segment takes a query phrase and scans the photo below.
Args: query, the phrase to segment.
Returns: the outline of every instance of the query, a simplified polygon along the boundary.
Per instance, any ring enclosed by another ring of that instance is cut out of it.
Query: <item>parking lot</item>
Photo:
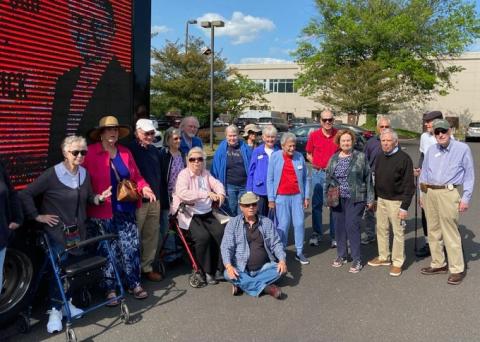
[[[294,260],[293,246],[289,246],[288,261],[289,274],[279,283],[288,297],[280,301],[267,296],[253,298],[246,295],[231,297],[229,284],[224,283],[199,289],[191,288],[188,284],[189,266],[180,265],[169,271],[166,279],[159,283],[145,283],[151,297],[143,301],[127,298],[134,322],[125,326],[119,319],[120,308],[103,308],[75,322],[74,327],[79,340],[98,341],[324,341],[480,341],[480,330],[478,326],[480,270],[479,208],[479,193],[477,185],[469,211],[461,216],[461,231],[468,268],[466,280],[459,286],[447,285],[447,275],[426,276],[420,275],[420,268],[429,265],[429,259],[417,260],[414,255],[415,223],[413,204],[410,209],[410,217],[407,222],[405,271],[399,278],[388,276],[388,268],[372,268],[367,266],[358,274],[348,273],[348,267],[334,268],[330,266],[336,251],[330,247],[327,235],[319,247],[306,246],[305,251],[311,261],[310,265],[302,266]],[[11,341],[65,341],[65,334],[48,335],[45,328],[47,316],[43,311],[36,310],[35,317],[43,320],[28,334],[14,337]],[[416,163],[418,159],[418,141],[402,141],[402,145]],[[376,244],[361,247],[364,262],[376,255]],[[477,171],[480,161],[480,144],[468,143],[472,148]],[[311,233],[311,218],[308,210],[306,217],[306,237]],[[423,235],[419,219],[418,230],[419,242]]]

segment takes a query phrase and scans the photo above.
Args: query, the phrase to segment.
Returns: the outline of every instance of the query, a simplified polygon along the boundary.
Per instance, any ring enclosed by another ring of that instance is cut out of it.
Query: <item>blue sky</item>
[[[184,42],[185,36],[185,24],[188,19],[207,20],[223,19],[226,24],[224,28],[216,28],[215,33],[215,51],[222,50],[222,56],[227,58],[229,63],[247,63],[292,61],[292,58],[289,53],[296,48],[296,40],[300,34],[301,30],[316,13],[314,0],[152,0],[152,32],[158,32],[157,36],[152,39],[152,46],[160,48],[166,40]],[[190,25],[189,30],[190,35],[202,37],[209,46],[210,32],[196,25]],[[469,48],[470,50],[480,51],[480,42]],[[478,12],[480,12],[480,0],[476,0]]]

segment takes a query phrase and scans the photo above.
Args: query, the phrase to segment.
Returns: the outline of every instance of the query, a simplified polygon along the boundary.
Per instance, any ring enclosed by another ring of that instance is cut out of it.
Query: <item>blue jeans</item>
[[[228,206],[228,211],[233,217],[237,216],[239,212],[239,208],[238,201],[241,196],[246,192],[245,186],[241,186],[229,184],[228,183],[226,188],[228,200],[227,198]]]
[[[291,221],[293,223],[294,231],[295,246],[297,254],[301,254],[303,252],[304,232],[304,222],[305,220],[302,196],[300,193],[295,195],[277,195],[275,201],[275,211],[278,224],[277,225],[277,230],[285,249],[288,243],[288,233]]]
[[[0,249],[0,293],[3,287],[3,269],[6,252],[6,247]]]
[[[277,263],[273,262],[270,262],[263,265],[262,269],[255,271],[247,271],[241,272],[237,270],[239,274],[236,280],[229,279],[226,269],[224,272],[224,276],[226,280],[237,286],[249,295],[257,297],[261,294],[265,287],[273,283],[279,279],[281,275],[277,270]]]
[[[312,197],[312,223],[313,231],[319,234],[320,236],[323,235],[322,223],[323,195],[323,189],[326,175],[324,170],[316,170],[312,168],[312,190],[313,188]],[[330,222],[329,226],[330,232],[330,237],[333,241],[335,238],[334,220],[333,219],[331,209],[330,211]]]

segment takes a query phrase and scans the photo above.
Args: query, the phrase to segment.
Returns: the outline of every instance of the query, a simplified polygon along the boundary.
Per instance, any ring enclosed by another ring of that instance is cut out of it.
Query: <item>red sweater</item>
[[[101,142],[88,145],[88,151],[83,165],[89,173],[91,180],[93,192],[99,194],[111,186],[110,165],[110,157],[108,151],[104,150]],[[121,158],[128,169],[130,174],[130,179],[135,181],[137,183],[139,191],[141,192],[143,188],[149,185],[142,177],[131,153],[125,146],[117,145],[118,152]],[[109,219],[113,217],[111,198],[108,198],[104,203],[98,206],[90,205],[87,209],[87,216],[92,218]],[[141,199],[137,202],[137,207],[141,207]],[[112,189],[113,193],[117,189]]]
[[[292,157],[287,155],[283,153],[284,164],[281,177],[278,188],[277,193],[279,195],[292,195],[300,193],[299,185],[298,184],[298,180],[294,168]]]

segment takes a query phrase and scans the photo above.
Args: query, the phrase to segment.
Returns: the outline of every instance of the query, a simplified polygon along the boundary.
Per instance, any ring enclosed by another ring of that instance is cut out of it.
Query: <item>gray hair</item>
[[[398,135],[394,130],[389,128],[390,129],[387,129],[383,130],[383,131],[380,135],[380,137],[383,137],[385,135],[390,134],[395,141],[398,141]]]
[[[77,144],[81,145],[86,149],[87,149],[87,145],[86,141],[84,137],[80,136],[70,135],[72,136],[68,136],[62,141],[61,146],[61,148],[63,152],[68,152],[67,148],[73,144],[77,143]]]
[[[230,125],[225,128],[225,135],[228,134],[228,131],[232,131],[230,132],[237,134],[238,136],[238,130],[237,126],[233,125]]]
[[[379,127],[379,126],[382,121],[387,123],[389,123],[387,124],[391,126],[391,121],[388,117],[384,116],[380,116],[377,120],[377,127]]]
[[[184,126],[185,125],[190,121],[195,121],[197,128],[199,128],[199,123],[198,119],[194,116],[186,116],[188,117],[184,117],[181,121],[180,126],[179,126],[182,131]]]
[[[174,135],[177,135],[181,137],[181,130],[174,127],[169,127],[164,133],[163,142],[163,146],[167,147],[168,145],[169,147],[168,143],[169,139]]]
[[[272,125],[268,125],[263,128],[262,133],[263,136],[277,136],[277,129]]]
[[[204,159],[204,164],[206,161],[206,154],[202,148],[197,146],[190,149],[187,155],[187,161],[191,156],[192,154],[196,153],[200,153]]]
[[[287,141],[292,140],[293,140],[295,143],[297,139],[295,135],[296,134],[294,134],[290,132],[285,132],[281,137],[281,145],[283,146]]]
[[[323,118],[323,115],[328,113],[332,114],[333,117],[334,115],[334,114],[332,110],[328,109],[325,109],[321,112],[320,117],[321,118]]]

